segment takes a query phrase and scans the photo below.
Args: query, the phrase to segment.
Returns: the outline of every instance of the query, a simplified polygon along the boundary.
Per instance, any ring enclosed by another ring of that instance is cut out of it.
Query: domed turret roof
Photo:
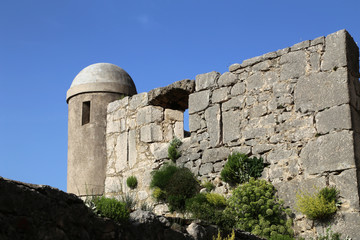
[[[107,63],[97,63],[89,66],[83,69],[74,79],[67,93],[67,101],[73,96],[83,93],[94,92],[108,92],[121,93],[127,95],[133,95],[137,93],[135,85],[131,77],[126,71],[119,67],[113,64]]]

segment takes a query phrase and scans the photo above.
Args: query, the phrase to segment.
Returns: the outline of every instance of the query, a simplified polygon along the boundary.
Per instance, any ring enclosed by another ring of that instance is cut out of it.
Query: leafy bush
[[[102,216],[110,218],[120,223],[125,223],[128,221],[129,217],[129,211],[124,202],[119,201],[113,198],[109,198],[101,197],[102,198],[98,198],[94,199],[94,201],[96,208]]]
[[[292,223],[292,219],[288,217],[292,212],[283,208],[283,201],[278,200],[275,195],[275,189],[272,184],[264,180],[256,180],[252,177],[248,183],[239,186],[233,191],[233,195],[228,199],[228,206],[225,210],[225,213],[231,216],[235,219],[235,227],[242,230],[247,231],[259,236],[268,237],[278,234],[284,235],[293,236]]]
[[[219,230],[217,237],[216,236],[216,239],[214,235],[212,239],[215,240],[235,240],[235,233],[233,229],[230,237],[230,235],[226,236],[228,237],[222,238]]]
[[[151,188],[159,187],[162,191],[168,185],[169,181],[172,176],[178,169],[178,167],[172,164],[165,164],[158,170],[156,170],[151,173],[152,175],[152,179],[150,185]]]
[[[202,185],[205,189],[206,188],[207,191],[210,192],[214,189],[215,189],[215,185],[209,181],[204,182]]]
[[[225,197],[219,194],[215,193],[207,193],[206,196],[207,201],[213,206],[217,208],[225,208],[226,206],[226,201]]]
[[[257,157],[250,158],[245,154],[236,152],[229,155],[228,159],[221,173],[221,178],[226,182],[232,185],[240,184],[249,181],[250,177],[256,178],[260,177],[264,168],[263,158],[255,158]]]
[[[185,203],[186,199],[193,197],[199,190],[200,186],[198,182],[193,174],[189,169],[185,168],[179,168],[171,177],[167,185],[164,190],[167,196],[167,200],[169,204],[170,211],[176,210],[181,212],[185,210]]]
[[[175,162],[181,155],[179,151],[177,149],[181,146],[182,142],[178,138],[174,138],[170,143],[170,145],[168,149],[168,156],[171,160]]]
[[[131,189],[135,189],[137,186],[138,182],[136,177],[134,176],[130,176],[129,178],[128,176],[126,183],[127,181],[127,186]]]
[[[226,201],[224,197],[218,194],[210,193],[200,193],[192,198],[186,201],[186,211],[190,213],[194,219],[195,218],[200,219],[209,223],[218,225],[221,229],[229,230],[233,226],[233,222],[224,215],[223,212],[226,206]]]
[[[160,169],[153,172],[152,175],[152,179],[150,184],[151,188],[154,188],[153,195],[157,200],[163,200],[168,203],[170,211],[174,211],[175,210],[181,212],[185,211],[185,203],[186,199],[193,197],[199,190],[200,186],[195,177],[189,169],[185,168],[181,168],[171,164],[164,164]]]
[[[337,210],[336,204],[338,192],[335,188],[329,188],[327,187],[313,193],[309,193],[308,191],[301,191],[296,194],[296,209],[305,215],[310,219],[315,220],[325,220],[332,216]]]

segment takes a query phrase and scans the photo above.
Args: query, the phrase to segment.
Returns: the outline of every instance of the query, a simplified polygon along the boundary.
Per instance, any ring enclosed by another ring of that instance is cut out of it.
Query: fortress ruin
[[[286,205],[294,208],[296,191],[334,185],[340,190],[342,204],[332,223],[332,229],[359,240],[360,217],[359,212],[360,118],[359,50],[353,39],[344,29],[328,36],[302,42],[287,48],[272,52],[231,65],[226,73],[211,72],[197,75],[194,80],[182,80],[165,87],[138,94],[133,80],[124,70],[114,65],[103,63],[91,65],[80,72],[74,80],[67,94],[69,109],[68,181],[68,192],[81,196],[92,195],[103,195],[114,198],[126,193],[136,194],[138,201],[152,201],[150,186],[150,173],[168,160],[167,149],[171,140],[176,137],[182,140],[181,155],[176,164],[189,168],[199,179],[213,182],[216,186],[215,192],[227,194],[229,187],[219,179],[219,174],[229,154],[236,151],[255,156],[262,156],[269,165],[265,169],[262,177],[272,182],[278,190],[279,197],[285,200]],[[294,227],[295,231],[304,236],[313,236],[317,232],[324,232],[324,226],[313,223],[297,212]],[[138,188],[134,191],[127,188],[126,178],[133,175],[138,178]],[[187,108],[189,113],[189,132],[184,132],[184,112]],[[159,213],[166,213],[166,206],[158,205],[154,210]]]

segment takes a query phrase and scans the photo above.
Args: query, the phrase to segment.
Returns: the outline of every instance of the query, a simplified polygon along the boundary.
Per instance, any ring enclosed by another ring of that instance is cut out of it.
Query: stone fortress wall
[[[359,204],[360,124],[359,50],[352,38],[344,29],[330,35],[299,43],[291,47],[243,61],[243,63],[230,65],[228,72],[222,74],[213,72],[197,75],[195,80],[182,80],[165,87],[127,97],[109,104],[107,110],[106,142],[107,160],[105,184],[105,195],[117,197],[124,193],[136,194],[138,201],[153,201],[149,187],[152,171],[159,168],[167,160],[167,150],[170,142],[175,136],[182,140],[181,155],[176,164],[189,168],[202,180],[209,180],[216,185],[215,192],[228,193],[228,186],[219,179],[219,174],[229,154],[236,151],[262,157],[270,165],[264,169],[263,178],[272,182],[278,190],[280,198],[284,199],[288,206],[294,207],[296,192],[301,189],[321,188],[328,185],[336,185],[340,192],[342,204],[341,208],[332,224],[334,231],[338,231],[357,239],[360,225]],[[296,214],[295,231],[305,236],[313,236],[314,232],[324,232],[324,227],[306,219],[300,214]],[[136,191],[129,190],[126,184],[126,178],[132,175],[136,176],[139,183]],[[187,108],[189,113],[189,124],[190,136],[184,132],[184,119],[183,112]],[[159,212],[165,212],[164,206],[158,205],[155,210]]]

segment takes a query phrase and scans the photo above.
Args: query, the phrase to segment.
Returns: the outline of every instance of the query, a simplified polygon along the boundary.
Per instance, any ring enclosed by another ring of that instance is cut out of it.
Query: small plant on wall
[[[337,205],[339,205],[338,198],[338,194],[339,194],[338,190],[334,187],[326,187],[318,191],[314,191],[312,194],[307,191],[301,191],[297,193],[296,198],[297,199],[296,204],[296,210],[302,213],[308,218],[312,220],[326,220],[332,216],[337,210]]]
[[[186,199],[193,197],[199,190],[200,186],[194,175],[193,175],[189,169],[185,168],[178,167],[173,164],[165,164],[158,170],[152,172],[152,178],[150,186],[153,190],[153,195],[157,200],[161,201],[165,201],[169,206],[170,211],[174,211],[183,212],[185,209],[185,203]]]
[[[179,138],[174,138],[170,143],[170,145],[168,149],[168,158],[172,160],[174,163],[181,155],[181,154],[178,150],[178,149],[182,144],[181,140],[177,139]]]
[[[138,183],[137,178],[135,176],[132,176],[128,177],[126,182],[128,187],[131,189],[135,189],[137,187]]]
[[[257,157],[249,158],[246,154],[235,152],[229,155],[228,159],[221,172],[221,176],[222,180],[232,185],[241,184],[247,182],[251,177],[256,178],[260,177],[264,168],[263,158],[255,158]]]

